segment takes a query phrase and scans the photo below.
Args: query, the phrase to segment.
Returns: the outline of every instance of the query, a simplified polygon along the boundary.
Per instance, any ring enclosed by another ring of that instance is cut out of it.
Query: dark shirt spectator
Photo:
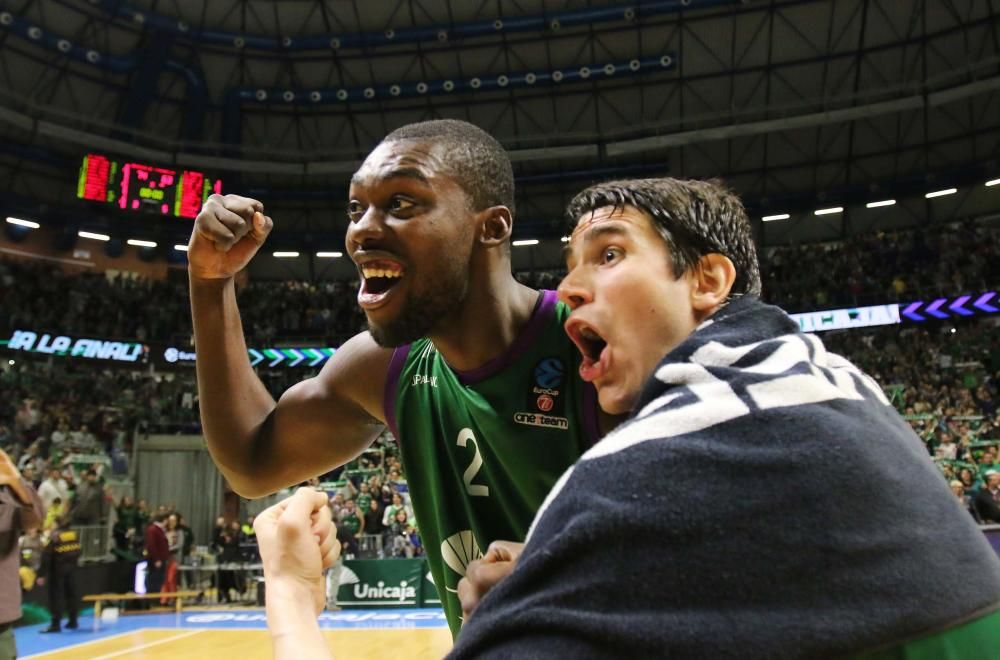
[[[976,495],[974,501],[974,506],[981,520],[985,524],[995,524],[1000,523],[1000,473],[994,470],[990,470],[985,473],[986,482]]]
[[[85,474],[85,480],[77,487],[76,500],[71,515],[73,523],[77,525],[98,525],[104,520],[104,493],[101,485],[94,470],[88,470]]]

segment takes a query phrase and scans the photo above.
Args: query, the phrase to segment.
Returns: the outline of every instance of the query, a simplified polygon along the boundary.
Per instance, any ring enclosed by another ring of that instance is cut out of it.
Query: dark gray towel
[[[451,657],[548,657],[797,658],[837,656],[899,642],[950,627],[1000,607],[1000,562],[942,478],[915,434],[890,406],[876,384],[841,357],[827,353],[818,338],[805,334],[780,310],[748,297],[732,302],[665,357],[644,390],[635,415],[586,454],[558,483],[539,515],[517,569],[487,596],[461,633]]]

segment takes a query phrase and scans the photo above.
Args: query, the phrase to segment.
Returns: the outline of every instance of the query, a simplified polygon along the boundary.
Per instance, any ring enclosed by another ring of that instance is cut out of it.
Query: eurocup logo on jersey
[[[552,428],[568,428],[568,421],[564,416],[565,403],[560,395],[565,375],[565,364],[561,359],[553,357],[541,359],[534,367],[526,403],[528,411],[515,414],[515,422],[522,424]]]

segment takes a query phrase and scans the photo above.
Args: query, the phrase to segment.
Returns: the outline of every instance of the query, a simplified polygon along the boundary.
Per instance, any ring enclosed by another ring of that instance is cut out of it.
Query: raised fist
[[[272,219],[265,215],[262,203],[253,199],[231,194],[225,196],[214,194],[209,197],[196,218],[189,244],[188,256],[190,277],[202,279],[229,279],[246,266],[266,239],[273,227]]]

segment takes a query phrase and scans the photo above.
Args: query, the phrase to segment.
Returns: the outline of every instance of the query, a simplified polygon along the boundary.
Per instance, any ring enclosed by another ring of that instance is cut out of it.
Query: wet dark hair
[[[704,181],[659,178],[611,181],[592,186],[577,194],[569,203],[566,214],[571,233],[581,217],[603,207],[623,208],[629,205],[648,215],[667,246],[673,263],[675,277],[679,277],[696,265],[701,257],[711,253],[723,254],[733,262],[737,274],[729,297],[747,294],[760,295],[761,283],[758,260],[749,219],[741,200],[719,181]]]
[[[410,124],[395,130],[385,137],[384,142],[408,140],[432,141],[445,146],[443,159],[450,174],[469,196],[474,210],[481,210],[492,206],[505,205],[513,215],[515,210],[513,169],[507,153],[497,140],[475,125],[459,120],[443,119]]]

